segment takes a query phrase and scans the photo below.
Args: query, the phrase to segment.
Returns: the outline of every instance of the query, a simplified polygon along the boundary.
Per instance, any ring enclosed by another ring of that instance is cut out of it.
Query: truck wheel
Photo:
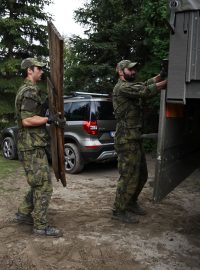
[[[78,173],[83,170],[84,166],[84,162],[82,157],[76,145],[72,143],[66,143],[65,146],[65,153],[64,151],[65,159],[65,171],[70,174],[74,174]]]
[[[3,141],[2,145],[2,149],[4,158],[11,160],[16,159],[17,159],[17,148],[15,144],[13,139],[10,137],[6,137]]]

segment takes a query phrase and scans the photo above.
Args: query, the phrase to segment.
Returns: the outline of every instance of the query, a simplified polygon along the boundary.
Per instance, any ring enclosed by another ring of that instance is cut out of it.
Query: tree
[[[52,0],[1,0],[0,11],[0,99],[5,98],[6,93],[13,92],[11,104],[13,112],[13,104],[14,94],[22,80],[19,75],[19,69],[22,59],[28,57],[45,57],[48,55],[47,40],[47,22],[50,18],[50,15],[44,12],[44,7],[52,3]],[[5,110],[11,110],[9,107]]]
[[[161,60],[168,57],[169,43],[169,30],[166,22],[168,17],[168,8],[166,0],[144,0],[142,4],[141,11],[141,18],[144,23],[144,28],[145,36],[143,41],[147,46],[147,55],[141,70],[140,71],[138,79],[141,80],[145,80],[153,76],[159,72],[161,67]],[[144,121],[145,133],[156,132],[158,124],[160,102],[160,98],[161,97],[157,96],[152,99],[146,102],[146,105],[144,106],[145,116]]]
[[[141,18],[144,23],[145,38],[143,39],[144,44],[147,44],[148,51],[148,55],[144,63],[145,63],[142,70],[141,75],[141,79],[148,78],[150,77],[159,71],[160,67],[161,60],[168,57],[169,43],[169,29],[167,25],[168,15],[168,8],[166,0],[144,0],[142,4],[141,13]]]
[[[115,70],[116,63],[122,59],[128,59],[139,62],[141,68],[140,77],[142,80],[146,75],[150,76],[158,72],[161,60],[168,50],[168,30],[164,22],[167,17],[167,5],[165,0],[158,1],[136,0],[92,0],[85,3],[84,8],[78,9],[75,13],[76,21],[85,26],[85,39],[77,36],[70,39],[68,43],[68,53],[70,49],[70,58],[66,58],[68,68],[65,72],[66,79],[65,87],[66,91],[81,90],[103,92],[111,92],[116,79]],[[148,67],[151,63],[151,68]]]
[[[141,71],[139,79],[145,79],[159,71],[160,62],[168,50],[168,30],[164,22],[167,17],[167,4],[165,0],[158,1],[154,0],[91,0],[86,3],[83,8],[79,9],[75,12],[76,21],[85,27],[85,39],[77,36],[70,39],[68,43],[68,52],[66,60],[68,69],[64,71],[66,76],[65,85],[65,89],[69,92],[73,90],[81,90],[103,92],[111,92],[116,79],[115,72],[116,63],[122,59],[128,59],[139,62]]]
[[[115,73],[115,69],[116,63],[122,59],[131,59],[135,61],[144,62],[146,48],[143,43],[144,35],[144,26],[139,17],[141,13],[140,7],[143,0],[93,0],[84,5],[84,8],[78,9],[75,13],[76,21],[83,25],[86,29],[85,32],[86,38],[81,38],[77,36],[70,39],[69,44],[71,52],[70,55],[70,60],[68,64],[68,70],[65,70],[66,78],[66,83],[65,87],[68,92],[72,90],[83,90],[95,92],[111,92],[114,82],[116,78]]]

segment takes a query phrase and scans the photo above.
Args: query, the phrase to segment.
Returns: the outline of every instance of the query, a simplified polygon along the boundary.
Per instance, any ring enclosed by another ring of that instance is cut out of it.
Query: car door
[[[162,90],[160,109],[159,129],[158,136],[157,156],[156,161],[155,178],[153,200],[159,202],[178,185],[196,169],[199,167],[200,153],[200,139],[199,141],[200,133],[200,112],[199,108],[200,104],[199,100],[187,100],[187,104],[175,104],[166,102],[166,92]]]
[[[112,143],[114,142],[114,138],[116,127],[116,122],[113,109],[112,101],[110,99],[107,99],[103,100],[97,100],[95,101],[96,111],[96,115],[98,130],[99,131],[98,133],[99,141],[102,143]]]

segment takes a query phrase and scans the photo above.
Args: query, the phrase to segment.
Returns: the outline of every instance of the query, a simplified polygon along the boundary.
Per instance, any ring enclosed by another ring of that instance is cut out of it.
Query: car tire
[[[66,143],[65,146],[64,154],[65,158],[65,171],[70,174],[76,174],[82,171],[84,167],[84,162],[79,150],[78,151],[78,147],[75,144],[71,143]]]
[[[11,137],[7,137],[5,138],[4,139],[2,145],[2,149],[4,158],[11,160],[16,159],[17,159],[17,148],[14,141]]]

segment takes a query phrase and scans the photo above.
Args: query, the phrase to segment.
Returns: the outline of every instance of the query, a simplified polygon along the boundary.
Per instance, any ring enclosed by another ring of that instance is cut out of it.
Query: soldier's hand
[[[157,83],[156,84],[157,89],[158,91],[164,89],[166,89],[167,85],[167,80],[163,80]]]
[[[163,67],[160,72],[160,76],[163,81],[166,77],[167,77],[168,73]]]
[[[63,128],[64,128],[66,123],[66,119],[65,118],[63,119],[60,118],[59,115],[51,113],[50,112],[47,123],[49,124],[53,124],[58,127]]]
[[[166,79],[168,75],[168,60],[167,59],[163,59],[162,62],[161,67],[160,76],[162,80]]]
[[[64,129],[66,123],[66,119],[64,119],[66,118],[62,119],[58,117],[55,122],[54,124],[59,127]]]

